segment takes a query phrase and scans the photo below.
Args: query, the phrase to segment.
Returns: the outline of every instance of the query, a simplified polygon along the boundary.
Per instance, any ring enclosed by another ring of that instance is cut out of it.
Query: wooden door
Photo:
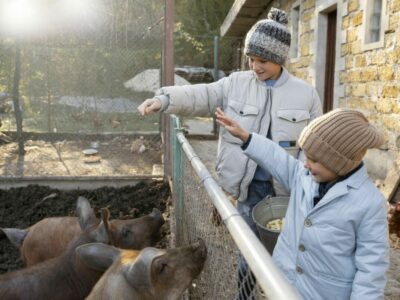
[[[337,9],[328,14],[327,39],[326,55],[325,74],[324,99],[323,109],[324,113],[325,113],[333,109],[334,91],[334,80],[335,66],[335,62],[336,50],[335,52],[336,44],[336,35],[337,13]]]

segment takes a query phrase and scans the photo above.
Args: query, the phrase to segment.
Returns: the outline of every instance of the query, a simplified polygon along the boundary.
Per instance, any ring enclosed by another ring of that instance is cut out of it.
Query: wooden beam
[[[235,0],[223,23],[220,28],[220,32],[221,36],[224,36],[227,32],[235,20],[246,0]]]
[[[220,28],[220,32],[221,36],[235,36],[242,37],[250,28],[260,17],[265,11],[272,0],[263,1],[261,0],[235,0],[223,23]],[[246,29],[243,27],[243,18],[252,21],[248,23],[245,23],[249,25]],[[239,26],[240,30],[236,28],[237,23],[242,23]]]

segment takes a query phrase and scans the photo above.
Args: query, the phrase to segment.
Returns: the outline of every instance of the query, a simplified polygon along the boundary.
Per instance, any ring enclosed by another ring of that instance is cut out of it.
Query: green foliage
[[[10,39],[3,39],[5,40],[0,42],[0,92],[10,92],[12,88],[11,85],[11,77],[9,77],[9,75],[13,70],[15,46],[12,40]]]
[[[235,0],[176,0],[175,4],[176,6],[176,22],[183,24],[183,29],[190,34],[195,35],[219,35],[219,29],[234,1]]]
[[[234,1],[235,0],[216,0],[218,1],[204,0],[199,1],[193,0],[176,0],[175,32],[174,39],[176,65],[188,65],[212,68],[214,59],[214,36],[219,36],[220,28]],[[220,68],[229,70],[231,69],[234,47],[230,47],[229,43],[219,44],[226,47],[220,48],[220,55],[228,57],[221,60]]]

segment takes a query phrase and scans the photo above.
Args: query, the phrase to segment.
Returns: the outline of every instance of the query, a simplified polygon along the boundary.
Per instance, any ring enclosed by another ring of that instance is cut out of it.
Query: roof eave
[[[220,28],[220,32],[221,36],[230,36],[243,37],[251,27],[254,24],[258,21],[263,14],[269,7],[272,1],[273,0],[235,0],[223,23]]]

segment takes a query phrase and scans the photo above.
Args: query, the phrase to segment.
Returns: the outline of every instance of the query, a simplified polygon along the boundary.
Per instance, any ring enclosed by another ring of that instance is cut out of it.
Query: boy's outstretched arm
[[[218,107],[217,108],[215,113],[217,122],[223,126],[224,126],[227,131],[234,136],[242,140],[244,143],[248,141],[250,134],[250,133],[240,127],[238,123],[233,120],[225,115],[222,110]]]

